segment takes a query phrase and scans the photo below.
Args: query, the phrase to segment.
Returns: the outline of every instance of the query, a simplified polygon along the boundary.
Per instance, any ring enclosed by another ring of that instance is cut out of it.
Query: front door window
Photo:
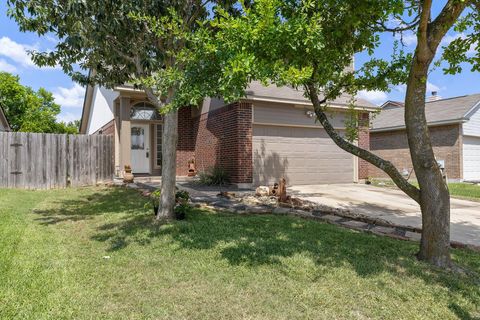
[[[150,124],[136,124],[131,127],[131,164],[133,173],[150,173]]]
[[[138,127],[132,127],[131,130],[131,142],[132,146],[131,149],[134,150],[144,150],[145,146],[145,132],[144,128]]]

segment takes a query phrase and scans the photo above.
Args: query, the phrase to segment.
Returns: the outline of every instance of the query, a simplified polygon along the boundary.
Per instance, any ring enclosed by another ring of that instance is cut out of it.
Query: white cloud
[[[402,34],[397,34],[396,37],[398,40],[402,40],[403,44],[404,44],[407,46],[411,46],[416,45],[417,41],[417,36],[415,33],[409,32],[405,32]]]
[[[361,90],[360,92],[359,90],[357,97],[360,98],[364,99],[373,103],[379,105],[386,101],[388,98],[387,94],[385,92],[376,90],[375,91],[371,91]]]
[[[27,68],[40,68],[33,61],[29,51],[39,51],[39,45],[38,43],[34,45],[22,44],[16,42],[5,36],[0,39],[0,55],[22,67]],[[41,68],[50,69],[58,69],[58,66],[52,67],[47,66]]]
[[[61,112],[57,117],[57,121],[68,123],[68,122],[72,122],[75,120],[79,120],[80,118],[80,116],[72,113],[66,112]]]
[[[54,91],[53,95],[55,99],[56,103],[60,105],[65,108],[82,108],[85,91],[85,88],[75,83],[72,87],[68,88],[61,87],[57,87]]]
[[[17,68],[13,65],[9,64],[8,62],[3,59],[0,59],[0,71],[2,71],[12,73],[17,71]]]
[[[36,66],[28,53],[28,50],[35,50],[36,48],[28,45],[20,44],[14,41],[7,37],[2,37],[0,40],[0,55],[4,56],[19,64],[24,67],[34,67]]]

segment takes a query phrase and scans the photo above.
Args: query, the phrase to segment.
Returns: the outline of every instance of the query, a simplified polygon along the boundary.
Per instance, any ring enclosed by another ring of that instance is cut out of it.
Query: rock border
[[[339,226],[345,228],[387,237],[399,240],[420,242],[422,229],[416,227],[397,225],[381,219],[373,218],[364,215],[353,213],[348,210],[330,207],[307,202],[307,206],[299,207],[295,207],[282,204],[276,207],[268,205],[252,205],[246,204],[237,200],[219,196],[215,198],[198,196],[192,196],[190,200],[193,206],[195,207],[246,215],[253,214],[264,214],[283,215],[299,217],[305,219],[314,220]],[[137,190],[143,197],[148,197],[155,188],[143,183],[126,184],[126,187]],[[476,252],[480,252],[480,245],[475,245],[467,244],[456,241],[450,241],[451,248],[469,249]]]

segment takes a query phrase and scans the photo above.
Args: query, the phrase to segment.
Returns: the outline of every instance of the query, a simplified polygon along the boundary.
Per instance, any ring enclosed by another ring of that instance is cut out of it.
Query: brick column
[[[252,137],[253,133],[252,116],[252,103],[241,102],[237,104],[236,113],[236,119],[237,123],[236,134],[237,147],[236,152],[236,169],[232,177],[233,182],[239,184],[249,184],[253,183],[253,154]]]
[[[358,146],[363,149],[370,150],[370,143],[369,120],[369,113],[359,113],[359,123],[358,142]],[[369,174],[369,163],[359,158],[358,163],[358,179],[364,179],[368,178]]]

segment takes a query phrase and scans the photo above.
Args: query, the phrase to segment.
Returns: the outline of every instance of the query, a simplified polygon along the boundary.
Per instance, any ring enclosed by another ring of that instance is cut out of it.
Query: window
[[[144,150],[145,134],[144,129],[139,127],[132,127],[131,130],[131,149],[134,150]]]
[[[158,124],[156,126],[156,163],[158,167],[161,167],[162,163],[162,125]]]
[[[153,105],[143,102],[135,104],[131,109],[130,116],[131,121],[132,120],[161,120],[161,116]]]

